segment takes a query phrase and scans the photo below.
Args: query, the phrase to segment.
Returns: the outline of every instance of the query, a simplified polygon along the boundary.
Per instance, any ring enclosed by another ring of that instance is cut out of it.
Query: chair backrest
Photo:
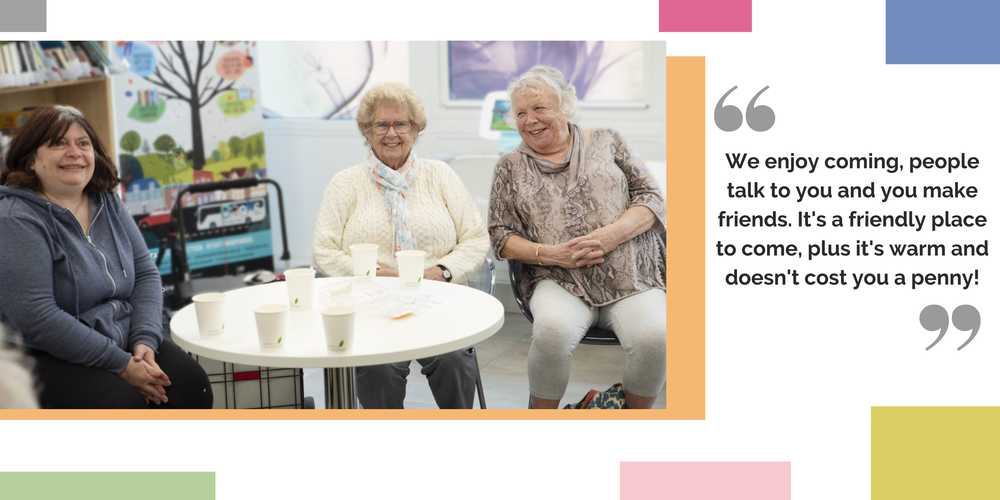
[[[496,269],[492,259],[486,258],[483,264],[472,278],[470,278],[468,285],[479,290],[489,294],[492,296],[494,294],[495,286],[495,275]]]
[[[522,272],[522,263],[515,260],[508,260],[509,277],[513,294],[518,307],[524,316],[531,322],[533,322],[533,316],[520,290],[520,276]]]
[[[492,189],[493,177],[495,168],[500,156],[476,155],[478,156],[463,156],[453,160],[448,164],[458,176],[480,210],[483,220],[487,221],[488,213],[489,199]]]
[[[666,231],[665,231],[658,234],[658,236],[662,242],[664,246],[663,258],[664,268],[664,283],[666,280]]]

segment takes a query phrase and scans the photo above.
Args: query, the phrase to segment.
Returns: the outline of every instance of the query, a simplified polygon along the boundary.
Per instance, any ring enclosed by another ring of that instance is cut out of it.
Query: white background
[[[989,259],[831,258],[815,261],[715,258],[714,241],[851,242],[858,238],[905,241],[981,242],[992,234],[996,217],[996,66],[886,66],[884,56],[884,2],[842,2],[836,5],[788,1],[754,2],[754,33],[657,34],[657,4],[651,1],[577,2],[512,1],[497,3],[388,1],[377,4],[286,1],[270,6],[183,1],[167,3],[105,2],[98,8],[88,3],[48,0],[49,34],[9,34],[7,38],[127,39],[226,38],[287,39],[666,39],[668,55],[707,56],[707,420],[702,422],[127,422],[0,422],[0,470],[216,470],[218,498],[513,498],[614,498],[617,494],[620,461],[791,461],[794,498],[864,498],[870,493],[870,407],[874,405],[996,405],[996,339],[991,306],[1000,277]],[[835,214],[852,210],[985,213],[992,221],[985,229],[914,233],[908,230],[722,230],[714,222],[719,210],[793,213],[800,208],[794,201],[727,199],[725,183],[754,180],[791,184],[976,184],[980,198],[954,202],[829,200],[800,207]],[[744,152],[756,155],[843,155],[950,156],[965,152],[981,159],[980,169],[953,174],[862,171],[829,173],[731,172],[723,153]],[[980,285],[964,291],[957,287],[883,287],[854,291],[849,287],[726,287],[721,279],[734,268],[763,272],[790,268],[895,272],[980,270]],[[711,121],[716,99],[735,84],[740,87],[726,102],[742,107],[765,84],[771,87],[758,102],[774,108],[778,121],[769,132],[720,132]],[[936,335],[919,327],[918,312],[932,302],[951,309],[971,303],[983,314],[983,330],[964,351],[955,352],[968,334],[952,331],[933,350],[924,351]]]

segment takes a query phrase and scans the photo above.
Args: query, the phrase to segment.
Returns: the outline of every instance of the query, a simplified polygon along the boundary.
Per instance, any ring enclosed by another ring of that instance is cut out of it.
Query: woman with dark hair
[[[135,224],[116,192],[119,181],[115,168],[94,129],[77,109],[64,106],[42,108],[32,115],[14,137],[0,172],[0,299],[0,320],[19,337],[33,361],[41,389],[39,400],[44,408],[212,408],[212,394],[208,378],[199,365],[175,345],[164,341],[161,330],[162,289],[159,273]]]

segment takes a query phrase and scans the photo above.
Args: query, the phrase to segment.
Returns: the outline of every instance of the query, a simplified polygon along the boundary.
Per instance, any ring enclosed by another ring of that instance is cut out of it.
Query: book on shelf
[[[33,111],[29,109],[27,110],[8,112],[0,112],[0,163],[2,163],[15,131],[19,127],[26,121]]]
[[[91,41],[79,42],[55,41],[12,41],[0,43],[0,88],[25,86],[106,75],[109,71],[111,60],[99,43]]]

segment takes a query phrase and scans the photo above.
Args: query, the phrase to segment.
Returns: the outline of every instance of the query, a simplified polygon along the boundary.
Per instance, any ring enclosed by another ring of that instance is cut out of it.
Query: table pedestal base
[[[325,388],[325,401],[327,409],[357,409],[359,406],[356,393],[355,378],[355,370],[352,366],[343,368],[328,368],[324,370]]]

